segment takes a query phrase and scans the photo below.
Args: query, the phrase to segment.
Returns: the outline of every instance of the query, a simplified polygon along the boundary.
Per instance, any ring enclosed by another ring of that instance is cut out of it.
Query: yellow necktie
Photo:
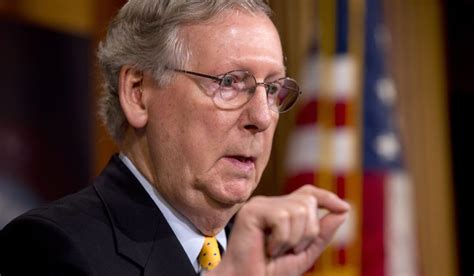
[[[218,246],[217,241],[214,237],[206,237],[202,248],[198,258],[200,264],[203,269],[207,270],[211,270],[215,268],[220,262],[221,258],[220,253]]]

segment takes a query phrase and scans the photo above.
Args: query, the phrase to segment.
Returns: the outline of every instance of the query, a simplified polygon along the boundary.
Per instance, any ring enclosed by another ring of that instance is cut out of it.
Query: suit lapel
[[[129,170],[122,162],[118,156],[114,156],[99,177],[95,181],[94,186],[104,205],[114,232],[117,252],[124,257],[144,268],[144,275],[192,275],[196,274],[184,250],[164,217],[142,186]]]
[[[184,250],[167,223],[162,223],[158,225],[157,233],[166,232],[166,235],[157,235],[148,263],[146,266],[144,276],[166,275],[197,275],[187,256]]]

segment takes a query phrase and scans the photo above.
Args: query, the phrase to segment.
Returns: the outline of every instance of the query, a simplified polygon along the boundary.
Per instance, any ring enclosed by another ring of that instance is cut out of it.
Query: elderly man
[[[28,275],[29,270],[38,275],[298,275],[308,269],[320,254],[346,216],[349,206],[332,193],[309,186],[283,197],[250,197],[257,185],[270,156],[272,141],[279,115],[293,106],[301,91],[295,81],[286,77],[281,44],[277,31],[269,18],[269,9],[262,0],[209,0],[205,1],[163,0],[130,0],[119,12],[99,50],[99,60],[105,74],[105,92],[101,108],[106,125],[121,149],[121,154],[114,157],[92,185],[82,191],[19,217],[1,232],[1,275]],[[318,219],[318,207],[329,211],[325,217]],[[233,227],[227,224],[236,213]]]

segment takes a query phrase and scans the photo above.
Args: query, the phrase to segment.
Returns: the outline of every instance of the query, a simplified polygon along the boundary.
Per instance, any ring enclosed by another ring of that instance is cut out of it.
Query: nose
[[[270,127],[274,123],[278,122],[279,113],[271,110],[268,103],[267,95],[264,84],[256,86],[253,97],[250,100],[244,107],[243,115],[244,116],[244,128],[255,133],[263,131]]]

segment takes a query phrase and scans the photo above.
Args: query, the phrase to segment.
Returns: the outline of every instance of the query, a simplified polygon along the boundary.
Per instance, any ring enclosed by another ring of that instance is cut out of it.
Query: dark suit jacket
[[[138,181],[118,157],[114,156],[104,170],[95,180],[92,185],[77,193],[66,197],[42,208],[31,211],[17,218],[0,232],[0,276],[19,275],[94,275],[98,276],[115,275],[131,276],[136,275],[196,275],[194,270],[185,252],[160,211]]]

